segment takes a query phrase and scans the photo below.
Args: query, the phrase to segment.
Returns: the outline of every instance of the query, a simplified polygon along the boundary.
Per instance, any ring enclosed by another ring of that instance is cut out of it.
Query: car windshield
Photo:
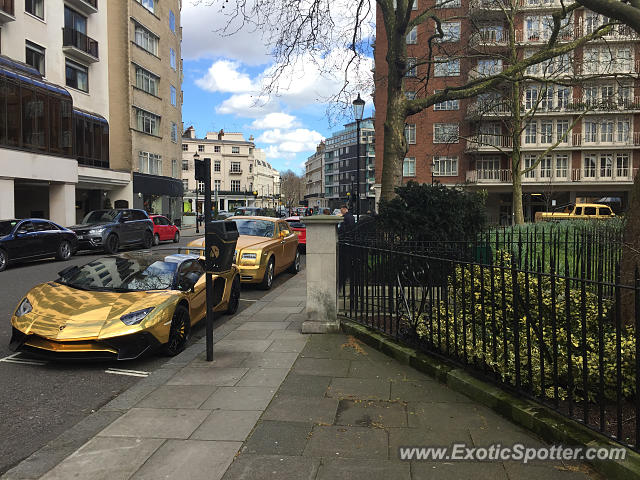
[[[10,235],[14,228],[18,223],[18,221],[16,220],[9,220],[7,221],[0,221],[0,236]]]
[[[129,291],[162,290],[171,288],[178,263],[162,256],[138,257],[129,258],[117,256],[99,259],[77,268],[72,268],[61,276],[59,283],[84,290],[107,291]]]
[[[234,219],[233,221],[236,223],[239,235],[245,235],[265,237],[273,237],[275,224],[276,223],[265,220],[243,219]]]
[[[94,224],[106,222],[110,222],[114,221],[119,212],[116,210],[97,210],[89,213],[83,218],[82,224]]]

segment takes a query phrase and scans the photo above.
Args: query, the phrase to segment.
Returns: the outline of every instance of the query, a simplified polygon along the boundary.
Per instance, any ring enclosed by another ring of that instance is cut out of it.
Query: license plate
[[[85,237],[82,235],[78,235],[77,237],[79,240],[83,240]]]

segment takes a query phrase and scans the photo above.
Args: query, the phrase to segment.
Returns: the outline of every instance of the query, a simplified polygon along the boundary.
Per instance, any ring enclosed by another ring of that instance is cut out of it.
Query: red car
[[[180,236],[180,231],[169,219],[161,215],[150,215],[151,220],[153,221],[154,229],[154,245],[158,245],[160,241],[166,241],[171,240],[175,243],[179,242]]]
[[[292,216],[285,219],[285,220],[289,225],[292,230],[297,233],[298,237],[299,246],[304,253],[306,250],[306,227],[304,223],[302,223],[299,216]]]

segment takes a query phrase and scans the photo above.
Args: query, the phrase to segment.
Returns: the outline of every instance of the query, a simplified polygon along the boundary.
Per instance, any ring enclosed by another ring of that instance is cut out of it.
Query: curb
[[[464,370],[435,357],[398,344],[388,336],[341,317],[341,325],[344,332],[358,338],[368,345],[399,361],[435,378],[454,390],[471,398],[478,403],[487,406],[509,420],[535,433],[548,442],[587,448],[620,448],[621,445],[579,423],[562,416],[549,408],[524,398],[517,397],[490,383],[480,380]],[[640,480],[640,454],[627,448],[625,460],[592,460],[588,461],[596,470],[609,478]]]

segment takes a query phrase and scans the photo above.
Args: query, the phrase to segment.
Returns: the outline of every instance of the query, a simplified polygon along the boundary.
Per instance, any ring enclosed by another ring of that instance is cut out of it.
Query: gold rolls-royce
[[[235,255],[235,262],[240,272],[240,279],[242,283],[257,284],[264,289],[270,289],[276,275],[286,270],[294,274],[300,270],[300,254],[297,234],[291,230],[286,221],[270,217],[235,216],[225,221],[232,221],[236,223],[239,235]],[[204,237],[191,242],[188,246],[202,248],[204,244]]]
[[[172,254],[156,252],[133,252],[100,258],[80,267],[73,266],[61,271],[57,280],[38,285],[30,290],[21,301],[11,318],[12,328],[11,349],[61,359],[133,359],[152,349],[163,349],[166,354],[175,355],[184,349],[192,326],[206,315],[206,297],[203,258],[196,254]],[[230,270],[213,276],[214,303],[213,310],[234,314],[238,307],[240,294],[239,273],[233,265]]]

